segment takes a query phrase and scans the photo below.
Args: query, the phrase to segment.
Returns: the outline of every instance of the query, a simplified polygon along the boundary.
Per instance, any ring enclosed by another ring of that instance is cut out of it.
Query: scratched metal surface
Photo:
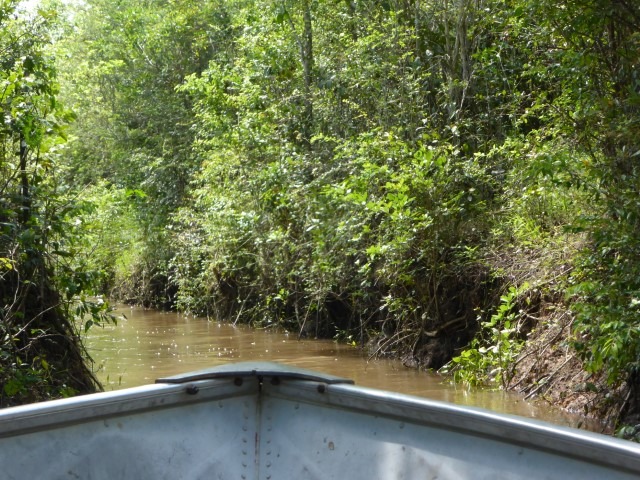
[[[116,398],[113,394],[81,397],[72,402],[58,402],[15,415],[12,421],[3,417],[4,412],[0,412],[0,478],[4,480],[23,479],[79,479],[94,480],[133,479],[137,480],[214,479],[238,479],[249,470],[248,479],[254,471],[257,397],[255,387],[247,384],[239,387],[227,381],[201,387],[197,395],[185,394],[185,386],[162,385],[136,389],[137,400]],[[21,424],[27,433],[15,432]]]
[[[15,408],[0,411],[0,479],[8,479],[186,479],[388,479],[631,479],[640,477],[640,446],[600,435],[487,411],[353,386],[297,370],[291,378],[283,368],[266,364],[203,379],[203,373],[183,377],[179,383],[154,385]]]
[[[299,479],[434,479],[442,480],[465,479],[471,480],[592,479],[637,479],[640,472],[640,446],[599,435],[475,409],[356,388],[349,385],[327,385],[320,394],[313,385],[283,385],[269,386],[263,400],[261,424],[262,440],[259,452],[260,479],[294,478]]]

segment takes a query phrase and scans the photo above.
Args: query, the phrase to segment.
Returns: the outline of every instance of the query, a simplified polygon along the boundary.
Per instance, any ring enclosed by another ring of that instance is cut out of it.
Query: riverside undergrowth
[[[66,162],[78,183],[106,199],[94,213],[123,211],[123,237],[103,235],[94,265],[124,299],[316,336],[352,338],[376,354],[396,355],[411,365],[437,369],[454,357],[470,359],[479,369],[458,374],[474,382],[493,377],[503,386],[542,381],[523,360],[533,336],[565,324],[555,351],[562,350],[590,375],[606,378],[599,392],[635,391],[639,327],[637,323],[638,205],[638,36],[640,12],[631,2],[570,4],[561,9],[552,1],[410,2],[400,0],[363,2],[176,1],[154,6],[131,1],[88,0],[77,7],[59,44],[64,95],[78,113]],[[613,402],[622,417],[634,409],[634,393]],[[546,391],[537,385],[525,393]]]

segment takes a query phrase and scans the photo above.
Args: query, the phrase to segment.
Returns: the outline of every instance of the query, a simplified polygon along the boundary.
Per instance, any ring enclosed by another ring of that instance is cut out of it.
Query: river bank
[[[637,423],[636,415],[637,408],[632,401],[634,389],[632,382],[614,386],[608,384],[606,375],[590,372],[571,345],[573,317],[569,311],[561,309],[549,312],[538,328],[530,334],[522,352],[513,364],[515,373],[508,386],[509,390],[522,395],[525,400],[533,399],[553,405],[566,411],[575,413],[597,421],[614,428]]]

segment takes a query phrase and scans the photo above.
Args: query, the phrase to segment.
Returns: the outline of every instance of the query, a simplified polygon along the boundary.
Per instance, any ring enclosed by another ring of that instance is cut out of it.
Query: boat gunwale
[[[190,404],[208,402],[258,394],[259,384],[252,382],[237,382],[228,379],[220,380],[196,382],[188,384],[153,384],[116,391],[104,392],[13,407],[0,410],[0,439],[90,422],[101,419],[124,416],[158,409],[177,408]]]
[[[302,379],[298,375],[287,376],[286,368],[275,372],[264,368],[238,371],[236,375],[179,383],[161,383],[121,390],[52,401],[0,410],[0,438],[15,437],[25,434],[161,409],[176,408],[191,404],[251,396],[256,397],[259,405],[267,399],[280,399],[393,419],[405,423],[431,427],[527,448],[610,468],[640,474],[640,445],[600,434],[552,424],[538,420],[498,413],[479,408],[464,406],[349,384]],[[256,413],[260,415],[261,406]]]
[[[336,408],[392,418],[402,422],[411,423],[459,432],[508,444],[537,450],[594,464],[623,469],[640,475],[640,445],[635,443],[593,432],[555,425],[543,421],[494,412],[481,408],[464,406],[397,393],[345,384],[321,385],[313,382],[297,381],[295,385],[289,382],[280,382],[275,385],[265,384],[265,393],[270,396],[308,403],[325,405]]]

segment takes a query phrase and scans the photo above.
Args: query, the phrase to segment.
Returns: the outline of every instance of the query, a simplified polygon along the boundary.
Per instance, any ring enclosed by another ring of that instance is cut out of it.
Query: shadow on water
[[[469,390],[451,385],[435,374],[406,368],[398,361],[383,359],[369,361],[360,349],[328,340],[297,339],[297,335],[256,329],[170,313],[135,308],[121,307],[116,313],[120,315],[117,325],[91,328],[85,341],[90,354],[95,362],[94,368],[107,391],[153,383],[157,378],[238,361],[275,361],[353,379],[357,385],[387,390],[470,406],[475,406],[501,412],[545,420],[550,422],[593,430],[602,430],[600,425],[544,405],[524,401],[520,396],[499,391]]]

